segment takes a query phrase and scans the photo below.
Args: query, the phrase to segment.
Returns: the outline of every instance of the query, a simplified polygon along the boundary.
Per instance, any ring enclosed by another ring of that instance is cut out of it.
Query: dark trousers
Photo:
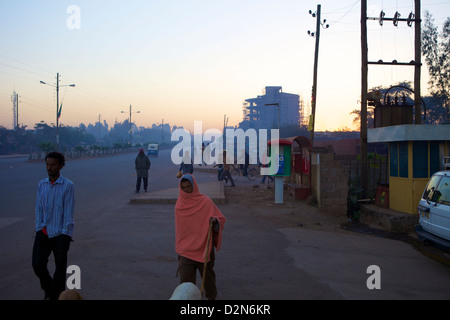
[[[37,231],[33,247],[32,260],[32,265],[35,273],[39,278],[41,287],[45,293],[45,297],[53,300],[57,300],[61,292],[65,290],[67,262],[67,254],[70,245],[71,237],[64,235],[60,235],[51,239],[41,231]],[[52,279],[47,268],[49,255],[53,252],[55,263],[55,271]]]
[[[147,191],[148,183],[148,177],[137,177],[136,187],[136,191],[139,192],[140,190],[141,182],[141,178],[143,181],[144,190]]]
[[[192,260],[182,256],[178,256],[178,270],[180,277],[180,284],[184,282],[191,282],[196,284],[196,273],[198,269],[202,278],[203,276],[204,263],[199,262]],[[210,260],[207,264],[205,283],[205,297],[209,300],[215,300],[217,293],[216,282],[216,278],[214,270],[214,266],[215,256],[213,249],[210,256]]]
[[[232,186],[235,186],[235,184],[230,172],[231,171],[225,170],[224,170],[222,174],[222,179],[226,179],[225,180],[227,183],[229,179],[230,181]]]

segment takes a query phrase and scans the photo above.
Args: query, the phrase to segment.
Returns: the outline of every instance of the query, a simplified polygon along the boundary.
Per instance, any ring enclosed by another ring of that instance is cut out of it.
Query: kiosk
[[[291,148],[292,142],[287,139],[278,139],[279,151],[279,164],[277,172],[275,175],[273,175],[275,182],[275,204],[283,204],[283,192],[284,176],[291,176]],[[272,145],[277,141],[272,140],[267,143],[270,147],[269,155],[271,156],[273,151],[271,150],[273,149]]]
[[[450,124],[433,125],[431,124],[408,124],[402,125],[383,127],[368,130],[368,143],[381,142],[389,144],[389,188],[388,192],[389,202],[389,208],[402,212],[412,214],[417,214],[417,206],[422,195],[425,187],[430,177],[436,172],[444,169],[443,158],[450,156]]]

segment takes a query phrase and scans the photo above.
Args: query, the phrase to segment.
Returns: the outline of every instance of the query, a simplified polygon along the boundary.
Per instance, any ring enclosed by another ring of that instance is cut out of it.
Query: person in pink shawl
[[[196,273],[198,269],[202,278],[205,259],[208,259],[205,277],[205,297],[209,300],[214,300],[217,295],[216,282],[214,268],[215,256],[214,247],[218,251],[220,248],[222,240],[222,232],[226,220],[220,211],[209,197],[200,193],[194,176],[190,174],[186,174],[181,177],[179,188],[179,195],[175,208],[175,249],[178,255],[178,271],[180,278],[180,283],[187,282],[196,283]],[[212,224],[212,234],[209,248],[207,248],[208,236],[210,220]]]

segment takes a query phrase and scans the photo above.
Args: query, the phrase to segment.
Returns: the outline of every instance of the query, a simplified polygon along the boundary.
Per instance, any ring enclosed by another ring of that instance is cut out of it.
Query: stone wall
[[[316,199],[320,209],[337,214],[346,214],[347,210],[348,182],[348,171],[342,164],[340,160],[336,159],[332,148],[330,147],[314,147],[312,151],[312,194]]]

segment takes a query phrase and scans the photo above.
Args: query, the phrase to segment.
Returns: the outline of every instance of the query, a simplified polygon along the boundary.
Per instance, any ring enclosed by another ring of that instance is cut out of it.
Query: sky
[[[41,121],[51,125],[56,121],[56,83],[56,73],[60,74],[59,102],[63,104],[60,124],[72,126],[106,121],[110,126],[128,119],[131,104],[132,120],[137,126],[149,127],[153,124],[163,122],[193,130],[194,121],[202,121],[203,130],[223,127],[224,116],[228,116],[228,125],[234,126],[243,120],[242,105],[245,100],[263,94],[265,86],[282,86],[284,92],[301,95],[309,114],[313,74],[315,39],[306,32],[316,30],[316,20],[309,12],[321,5],[321,20],[325,19],[330,28],[321,28],[320,39],[315,130],[322,131],[346,128],[355,129],[350,111],[360,108],[361,83],[360,0],[324,0],[320,2],[293,0],[98,0],[40,0],[0,0],[0,125],[11,130],[13,123],[11,95],[15,90],[19,95],[19,124],[32,128]],[[397,27],[387,20],[381,27],[377,21],[368,21],[368,61],[376,60],[407,62],[414,59],[414,29],[400,21]],[[409,66],[389,66],[369,65],[368,87],[396,85],[400,81],[414,81],[414,68]],[[367,0],[368,17],[378,17],[382,9],[389,18],[398,11],[404,19],[414,10],[414,0]],[[450,0],[422,0],[422,19],[424,10],[430,11],[439,29],[450,14]],[[428,71],[425,63],[422,68],[422,96],[428,93]]]

